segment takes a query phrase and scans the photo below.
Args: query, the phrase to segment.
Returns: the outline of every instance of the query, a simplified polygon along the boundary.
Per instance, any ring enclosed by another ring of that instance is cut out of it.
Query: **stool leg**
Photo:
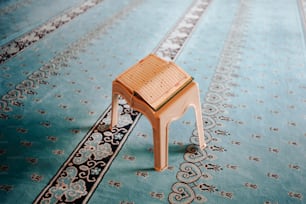
[[[196,120],[197,128],[199,143],[200,148],[203,149],[207,146],[206,145],[204,138],[204,132],[203,123],[202,114],[201,105],[200,101],[199,90],[198,86],[196,86],[195,93],[196,97],[194,99],[195,110]]]
[[[118,120],[118,100],[119,96],[118,94],[114,94],[113,92],[112,97],[112,105],[111,116],[111,120],[110,129],[111,129],[117,124]]]
[[[153,127],[154,153],[154,166],[155,170],[160,171],[162,171],[168,167],[168,124],[161,124],[163,123],[159,120],[157,125]]]
[[[201,114],[201,111],[200,113],[198,108],[197,107],[196,113],[196,117],[197,129],[199,140],[199,145],[201,149],[203,149],[207,146],[206,145],[204,138],[204,133],[203,126],[202,122],[203,122]]]

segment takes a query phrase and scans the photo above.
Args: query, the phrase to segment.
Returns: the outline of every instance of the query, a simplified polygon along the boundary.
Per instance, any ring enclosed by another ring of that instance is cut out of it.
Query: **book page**
[[[148,57],[142,60],[137,64],[129,69],[116,79],[126,86],[133,92],[147,102],[152,108],[156,110],[165,103],[183,87],[191,81],[192,81],[192,77],[190,76],[183,70],[174,64],[175,63],[165,61],[153,55],[149,55]]]

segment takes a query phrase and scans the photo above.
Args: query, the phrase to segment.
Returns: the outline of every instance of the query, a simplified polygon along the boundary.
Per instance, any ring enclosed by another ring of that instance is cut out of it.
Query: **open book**
[[[172,62],[168,62],[156,56],[157,55],[150,54],[145,58],[140,61],[135,65],[130,68],[117,77],[116,81],[117,80],[130,90],[136,97],[140,97],[142,99],[154,109],[155,111],[159,109],[188,84],[193,80],[191,76],[187,74],[184,70],[179,67]]]

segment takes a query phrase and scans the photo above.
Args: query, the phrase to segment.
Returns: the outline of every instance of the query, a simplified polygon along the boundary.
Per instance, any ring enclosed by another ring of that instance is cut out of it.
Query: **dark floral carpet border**
[[[0,98],[0,119],[8,119],[9,115],[6,113],[12,112],[15,107],[20,107],[24,105],[23,102],[27,95],[36,95],[36,89],[41,85],[48,84],[48,78],[54,77],[58,75],[62,69],[64,69],[68,66],[68,62],[76,58],[80,52],[82,52],[91,41],[93,39],[99,36],[105,32],[109,27],[113,25],[122,18],[126,15],[135,7],[140,3],[140,0],[134,0],[131,4],[116,13],[108,19],[104,21],[93,30],[89,32],[78,40],[70,45],[63,51],[58,54],[47,63],[43,65],[37,70],[30,74],[26,79],[17,84],[15,88],[10,90]]]
[[[32,44],[38,41],[43,38],[50,33],[56,30],[65,24],[69,22],[78,16],[84,13],[89,9],[95,6],[103,1],[104,0],[91,0],[85,2],[81,5],[77,7],[70,10],[70,11],[63,14],[54,18],[35,29],[25,34],[19,38],[12,41],[5,45],[0,48],[0,64],[3,63],[23,50]]]
[[[64,202],[83,203],[88,200],[99,182],[103,177],[123,145],[129,134],[132,130],[141,115],[137,112],[130,109],[131,108],[122,101],[119,105],[120,119],[118,125],[111,130],[109,129],[111,109],[110,106],[87,134],[78,146],[48,185],[37,198],[34,203],[53,203]]]

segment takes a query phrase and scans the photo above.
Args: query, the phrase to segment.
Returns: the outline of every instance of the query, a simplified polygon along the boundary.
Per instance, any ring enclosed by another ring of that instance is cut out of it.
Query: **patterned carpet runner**
[[[269,0],[234,0],[226,4],[221,0],[196,0],[188,2],[132,0],[114,2],[107,0],[73,0],[36,3],[30,0],[0,2],[0,80],[0,191],[1,203],[14,203],[22,201],[26,203],[224,203],[303,203],[305,199],[305,187],[306,130],[304,126],[306,105],[305,92],[306,49],[305,44],[306,1],[298,0],[293,3],[288,0],[273,1]],[[190,112],[171,124],[169,143],[169,168],[162,173],[153,171],[152,130],[148,121],[137,112],[130,109],[124,100],[120,100],[120,121],[114,129],[109,130],[110,116],[111,81],[120,73],[150,52],[154,53],[167,60],[173,60],[191,74],[200,85],[204,121],[205,137],[208,147],[202,151],[197,148],[197,133],[194,127],[194,115]]]

